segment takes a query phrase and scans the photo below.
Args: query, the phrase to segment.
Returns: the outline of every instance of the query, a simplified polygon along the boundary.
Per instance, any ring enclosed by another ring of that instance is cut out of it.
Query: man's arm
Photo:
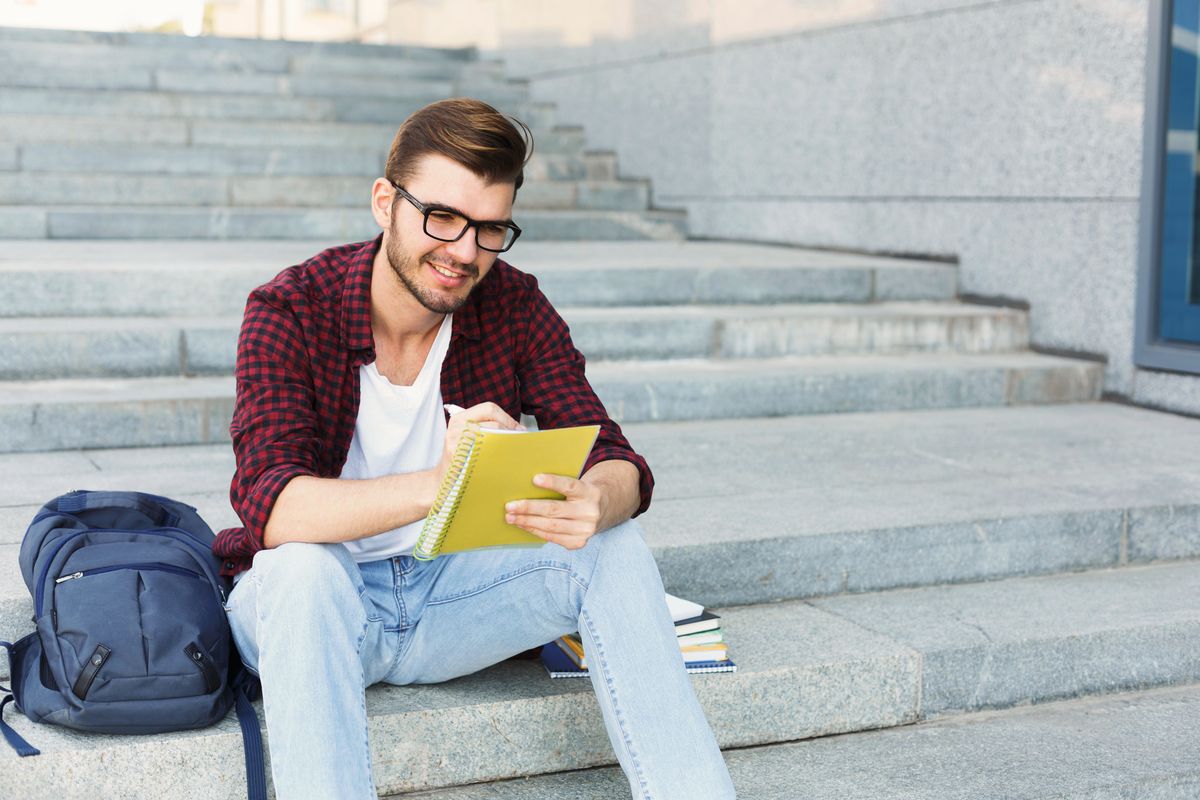
[[[264,544],[268,549],[290,541],[311,542],[343,542],[368,537],[420,520],[427,516],[468,421],[511,429],[522,427],[495,404],[483,403],[451,416],[439,465],[429,470],[362,480],[348,480],[298,476],[292,479],[279,495],[265,527]]]
[[[567,325],[535,285],[531,286],[520,324],[518,371],[523,411],[536,417],[541,427],[551,428],[598,423],[602,428],[579,480],[563,476],[542,476],[537,485],[560,492],[566,499],[516,501],[505,508],[511,523],[570,548],[582,547],[590,536],[628,520],[648,507],[654,481],[646,461],[633,450],[617,424],[610,418],[586,378],[584,358],[573,345]]]

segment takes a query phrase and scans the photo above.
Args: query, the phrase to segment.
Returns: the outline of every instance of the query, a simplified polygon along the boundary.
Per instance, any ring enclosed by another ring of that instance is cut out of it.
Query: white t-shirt
[[[446,430],[446,424],[440,387],[441,370],[451,337],[452,315],[446,315],[419,375],[411,386],[394,386],[379,372],[375,362],[360,367],[360,400],[355,429],[346,462],[340,475],[341,479],[370,479],[398,473],[407,473],[430,469],[440,461]],[[344,542],[358,563],[411,554],[424,519],[368,538]]]

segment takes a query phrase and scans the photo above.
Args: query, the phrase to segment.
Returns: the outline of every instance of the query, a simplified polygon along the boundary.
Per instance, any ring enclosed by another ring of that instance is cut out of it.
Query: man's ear
[[[394,205],[395,191],[388,180],[384,178],[377,178],[372,186],[371,199],[371,210],[375,220],[383,230],[389,230],[391,222],[391,212]]]

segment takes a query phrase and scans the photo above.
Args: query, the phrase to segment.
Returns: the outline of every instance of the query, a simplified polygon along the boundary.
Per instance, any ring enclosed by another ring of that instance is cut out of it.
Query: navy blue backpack
[[[223,606],[228,591],[210,547],[215,535],[191,506],[163,497],[134,492],[73,491],[45,504],[34,518],[20,547],[20,568],[34,602],[35,632],[14,643],[0,642],[9,654],[12,694],[0,701],[0,731],[22,757],[39,753],[2,720],[3,709],[11,700],[31,721],[102,733],[145,734],[205,727],[221,720],[235,704],[244,739],[250,799],[266,799],[265,778],[259,722],[250,701],[254,681],[240,666]]]

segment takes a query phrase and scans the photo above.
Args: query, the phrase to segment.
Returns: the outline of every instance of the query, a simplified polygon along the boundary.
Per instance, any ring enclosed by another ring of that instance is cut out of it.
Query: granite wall
[[[963,293],[1029,303],[1034,346],[1105,358],[1107,391],[1141,402],[1200,414],[1200,377],[1137,369],[1133,362],[1148,16],[1145,0],[801,0],[618,0],[568,12],[559,4],[511,0],[450,0],[488,11],[489,38],[475,40],[505,59],[514,75],[529,78],[535,97],[558,103],[561,119],[585,125],[590,147],[617,150],[623,175],[652,177],[656,205],[689,210],[691,235],[959,258]]]

